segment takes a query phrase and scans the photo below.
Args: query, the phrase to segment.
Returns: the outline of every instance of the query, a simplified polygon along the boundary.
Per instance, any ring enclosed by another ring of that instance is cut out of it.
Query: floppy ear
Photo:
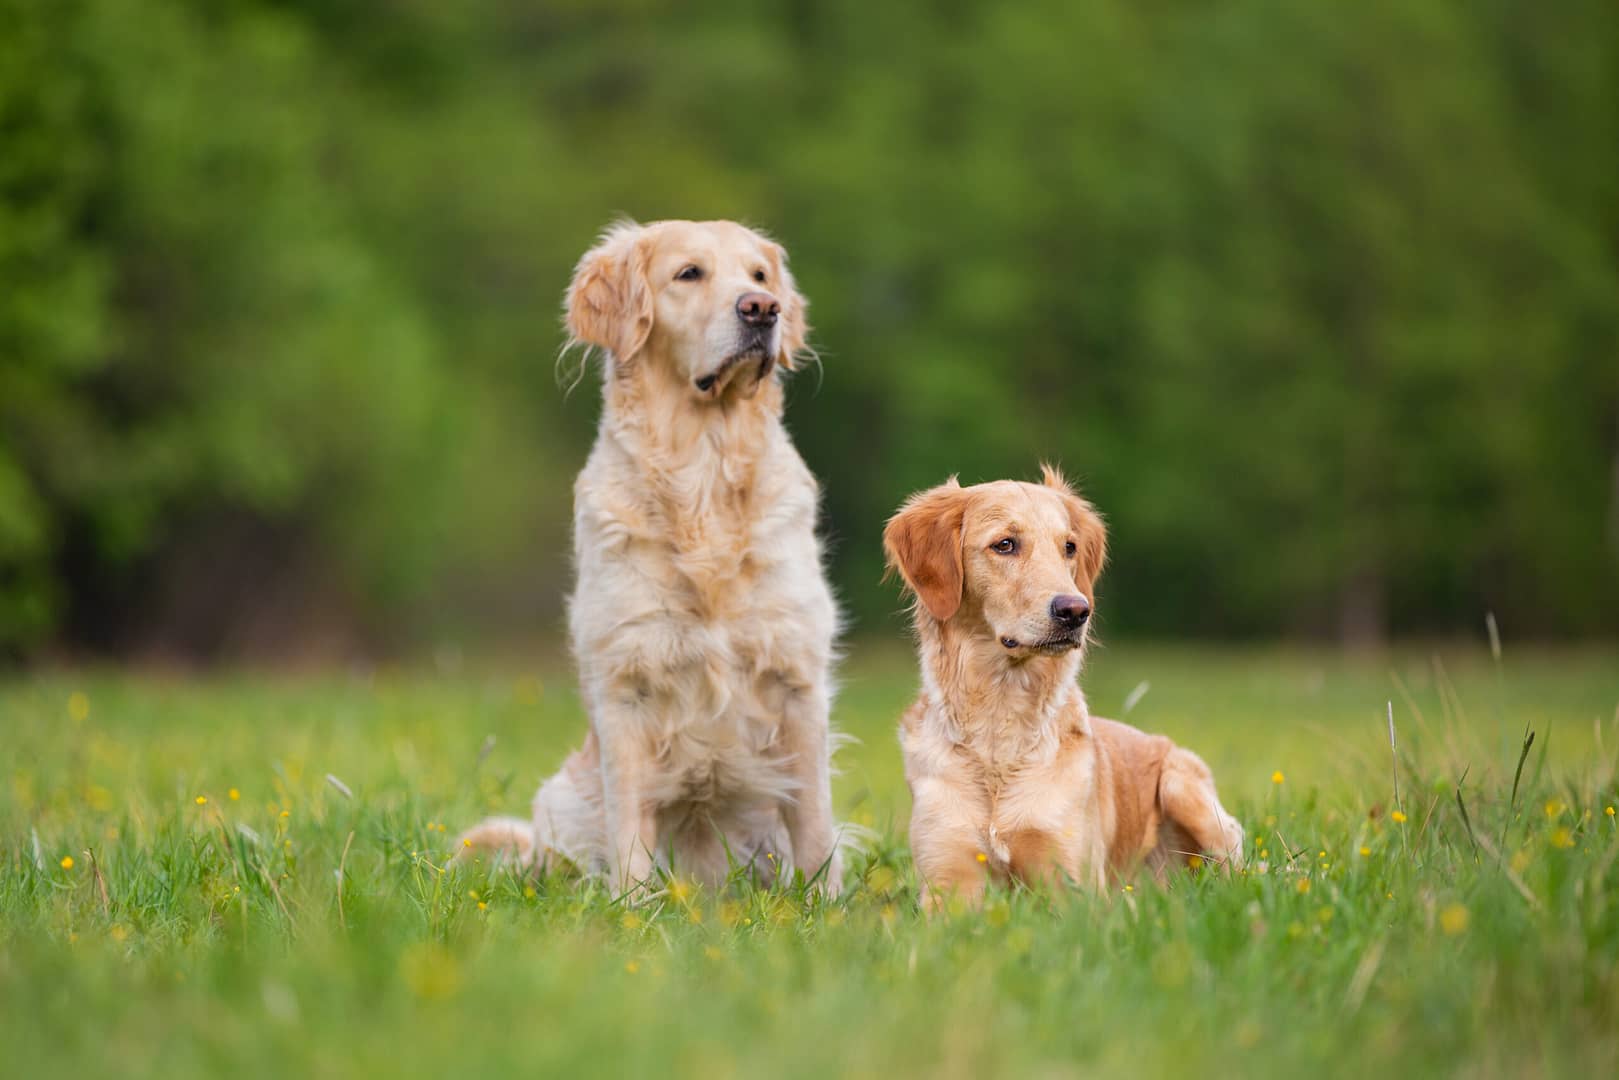
[[[883,540],[888,565],[898,571],[925,610],[939,622],[948,621],[960,607],[964,590],[963,523],[967,495],[953,476],[946,484],[911,497],[886,525]]]
[[[774,260],[780,295],[782,328],[779,336],[780,346],[776,360],[786,370],[794,370],[796,357],[808,349],[807,301],[799,292],[789,266],[785,249],[779,244],[769,241],[769,249]]]
[[[582,344],[610,351],[621,371],[644,346],[652,328],[654,313],[652,292],[647,280],[644,229],[633,222],[625,221],[611,226],[579,262],[567,294],[566,321],[570,346]]]
[[[1042,463],[1042,483],[1047,487],[1056,490],[1062,497],[1068,510],[1071,528],[1075,534],[1082,580],[1092,587],[1102,571],[1106,558],[1106,530],[1102,519],[1089,502],[1078,495],[1059,470],[1050,464]],[[1087,597],[1094,602],[1095,596]]]

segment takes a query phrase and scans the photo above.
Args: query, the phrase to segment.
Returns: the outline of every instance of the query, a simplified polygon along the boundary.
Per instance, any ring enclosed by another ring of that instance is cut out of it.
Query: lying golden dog
[[[1090,716],[1077,681],[1092,607],[1092,588],[1105,560],[1105,530],[1100,519],[1055,470],[1045,466],[1043,484],[1004,481],[964,487],[952,481],[912,497],[888,523],[883,537],[887,559],[916,597],[914,616],[922,670],[922,694],[903,717],[900,736],[913,804],[910,838],[926,906],[952,895],[976,904],[990,879],[1037,883],[1063,880],[1094,886],[1144,860],[1155,874],[1194,855],[1233,866],[1242,860],[1243,830],[1219,803],[1210,769],[1196,756],[1162,736],[1152,736],[1120,723]]]

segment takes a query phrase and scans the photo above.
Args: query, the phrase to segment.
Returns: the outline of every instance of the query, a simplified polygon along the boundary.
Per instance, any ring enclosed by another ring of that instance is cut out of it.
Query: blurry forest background
[[[1041,456],[1061,461],[1110,518],[1116,557],[1102,589],[1108,634],[1377,639],[1477,632],[1488,609],[1517,637],[1612,636],[1619,624],[1619,6],[1610,1],[1372,0],[1350,5],[1257,0],[1052,0],[1015,4],[798,2],[738,8],[637,0],[0,0],[0,653],[174,654],[215,660],[320,649],[377,651],[555,633],[567,580],[570,497],[599,410],[593,378],[568,397],[556,384],[560,299],[574,261],[612,217],[739,217],[783,240],[807,296],[823,365],[793,380],[788,423],[823,485],[832,570],[857,632],[899,636],[897,591],[880,583],[880,524],[907,492],[959,471],[965,480],[1032,475]]]

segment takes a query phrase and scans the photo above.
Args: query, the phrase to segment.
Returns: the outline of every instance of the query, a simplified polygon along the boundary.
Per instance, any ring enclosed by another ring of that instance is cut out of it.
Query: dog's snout
[[[774,296],[763,292],[749,292],[744,294],[737,300],[736,309],[739,318],[749,326],[764,329],[774,325],[780,313],[780,303]]]
[[[1066,594],[1054,597],[1049,608],[1052,619],[1064,628],[1071,630],[1076,629],[1085,623],[1091,613],[1091,605],[1085,596],[1074,594]]]

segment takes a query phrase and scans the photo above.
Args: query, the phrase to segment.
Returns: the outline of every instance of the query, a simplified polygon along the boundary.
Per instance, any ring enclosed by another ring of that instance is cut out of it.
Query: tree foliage
[[[1030,474],[1041,456],[1063,461],[1111,518],[1117,556],[1106,582],[1108,625],[1170,634],[1443,632],[1474,625],[1485,608],[1527,632],[1611,631],[1619,575],[1619,8],[1588,0],[1530,13],[1513,4],[1375,0],[1348,8],[1279,3],[786,4],[740,14],[644,0],[581,3],[277,0],[0,0],[0,522],[0,642],[25,648],[53,637],[123,646],[171,633],[189,648],[226,649],[336,610],[372,635],[550,627],[564,582],[568,489],[594,425],[593,395],[556,389],[557,303],[573,261],[611,216],[738,217],[784,240],[811,303],[824,370],[796,380],[789,421],[826,490],[835,573],[851,611],[880,627],[896,598],[878,585],[880,523],[907,492],[957,471],[967,480]]]

